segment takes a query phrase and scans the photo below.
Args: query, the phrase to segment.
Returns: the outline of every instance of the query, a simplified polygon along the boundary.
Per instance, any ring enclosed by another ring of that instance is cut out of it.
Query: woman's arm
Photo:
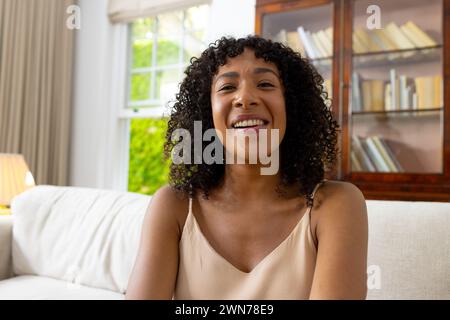
[[[138,253],[128,285],[125,299],[172,299],[178,270],[178,248],[180,236],[179,226],[177,216],[182,210],[188,211],[187,199],[182,201],[169,187],[163,187],[153,196],[145,216],[143,224],[139,249]]]
[[[367,210],[363,193],[351,183],[341,182],[328,188],[323,196],[323,203],[318,211],[319,215],[317,222],[316,232],[318,243],[318,252],[310,299],[365,299],[367,292],[367,256],[368,234]]]

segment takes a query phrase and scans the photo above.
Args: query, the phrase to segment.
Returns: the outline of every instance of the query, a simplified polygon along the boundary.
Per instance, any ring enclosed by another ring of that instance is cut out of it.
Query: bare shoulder
[[[329,208],[333,206],[338,206],[343,204],[343,203],[356,201],[360,204],[365,203],[365,199],[363,194],[359,188],[353,184],[349,182],[333,180],[327,180],[317,191],[314,198],[314,210],[318,210],[324,207]]]
[[[316,219],[315,233],[318,246],[317,259],[312,287],[310,295],[310,299],[365,299],[367,292],[366,282],[368,235],[367,210],[364,196],[360,189],[350,182],[328,181],[317,190],[317,210],[312,214],[312,218]]]
[[[338,225],[345,225],[351,228],[364,228],[367,223],[367,213],[366,202],[363,194],[359,188],[352,183],[343,181],[327,180],[317,191],[314,200],[314,204],[313,211],[314,211],[316,235],[320,237],[321,230]]]
[[[128,285],[126,299],[171,299],[173,295],[176,279],[178,264],[178,249],[180,234],[178,220],[179,212],[186,210],[187,202],[187,198],[181,195],[170,187],[166,186],[157,191],[153,196],[151,200],[144,218],[141,235],[140,243],[138,253]]]
[[[149,206],[147,211],[147,215],[153,215],[155,219],[163,221],[170,226],[176,226],[179,233],[181,233],[181,229],[180,226],[184,224],[184,221],[187,215],[189,202],[188,196],[175,190],[168,185],[162,187],[153,195]]]

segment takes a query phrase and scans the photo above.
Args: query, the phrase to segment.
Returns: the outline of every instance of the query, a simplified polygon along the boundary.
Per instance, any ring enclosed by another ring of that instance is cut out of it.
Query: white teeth
[[[264,121],[263,121],[259,119],[248,119],[250,120],[246,120],[240,121],[234,124],[234,127],[246,127],[251,126],[264,125]]]

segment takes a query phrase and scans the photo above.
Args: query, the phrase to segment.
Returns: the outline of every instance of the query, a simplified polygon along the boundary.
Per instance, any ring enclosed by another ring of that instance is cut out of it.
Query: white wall
[[[256,0],[212,0],[211,12],[210,27],[208,34],[208,40],[211,42],[223,36],[245,37],[246,35],[254,33],[255,17],[255,6]]]
[[[126,142],[126,121],[118,121],[118,109],[122,104],[125,85],[123,81],[126,68],[126,27],[122,25],[111,25],[107,17],[107,0],[79,0],[79,5],[81,9],[81,29],[76,31],[76,39],[73,110],[72,129],[70,185],[74,186],[116,189],[124,189],[126,185],[126,169],[123,164],[127,156],[120,150]]]
[[[81,29],[77,31],[76,37],[74,87],[71,152],[70,180],[69,184],[73,186],[126,190],[127,182],[128,137],[126,120],[119,120],[119,109],[125,101],[126,47],[126,27],[122,25],[111,25],[107,17],[107,0],[79,0],[79,5],[81,9]],[[225,35],[239,37],[254,33],[255,0],[212,0],[210,26],[208,33],[208,43]]]

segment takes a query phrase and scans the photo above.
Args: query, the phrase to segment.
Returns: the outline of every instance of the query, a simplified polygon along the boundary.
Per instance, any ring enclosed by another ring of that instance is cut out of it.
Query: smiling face
[[[279,71],[275,64],[265,61],[261,58],[256,58],[252,49],[245,48],[244,52],[235,58],[228,58],[227,63],[219,68],[212,81],[211,98],[213,121],[215,129],[220,132],[219,136],[228,153],[236,153],[237,150],[230,150],[226,142],[226,129],[235,137],[244,134],[256,133],[257,138],[259,129],[267,129],[268,142],[270,139],[270,129],[279,129],[278,145],[283,138],[286,130],[286,116],[284,90]],[[246,148],[245,153],[248,158],[248,145],[239,147]],[[266,147],[270,150],[270,144]],[[279,146],[271,146],[275,148]]]

